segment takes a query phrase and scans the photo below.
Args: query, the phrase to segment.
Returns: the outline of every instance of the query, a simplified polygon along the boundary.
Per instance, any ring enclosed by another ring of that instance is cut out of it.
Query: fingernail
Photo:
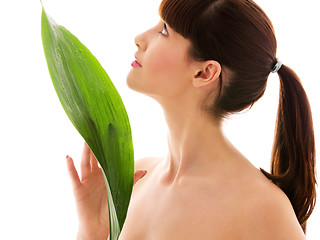
[[[144,176],[148,173],[147,172],[145,169],[144,172],[143,176]]]
[[[66,158],[67,160],[69,157],[69,155],[67,155]]]

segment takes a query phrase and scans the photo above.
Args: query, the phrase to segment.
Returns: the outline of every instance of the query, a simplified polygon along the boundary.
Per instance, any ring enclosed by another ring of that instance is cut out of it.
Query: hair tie
[[[278,58],[277,61],[272,70],[272,73],[274,73],[278,72],[282,65],[282,63]]]

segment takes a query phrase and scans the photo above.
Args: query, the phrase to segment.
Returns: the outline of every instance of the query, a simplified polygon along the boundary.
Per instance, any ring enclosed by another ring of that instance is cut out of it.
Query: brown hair
[[[239,112],[253,105],[265,92],[268,76],[277,61],[276,56],[277,44],[272,23],[264,12],[254,1],[248,0],[163,0],[159,9],[160,15],[165,22],[178,33],[191,41],[190,57],[198,61],[215,60],[221,64],[222,68],[232,73],[223,78],[223,74],[220,75],[219,92],[208,110],[217,118],[221,119],[233,113]],[[315,187],[316,183],[315,172],[315,149],[312,116],[307,96],[297,75],[288,67],[283,65],[278,72],[280,79],[280,95],[271,167],[271,174],[261,169],[264,174],[285,192],[291,202],[298,220],[305,233],[306,230],[306,222],[313,210],[315,204],[316,194]]]

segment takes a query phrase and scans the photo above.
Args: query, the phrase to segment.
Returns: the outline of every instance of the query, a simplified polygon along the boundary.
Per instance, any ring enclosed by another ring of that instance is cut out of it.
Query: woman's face
[[[136,37],[135,40],[138,50],[135,55],[136,59],[132,64],[132,68],[127,77],[127,84],[132,89],[158,99],[164,97],[176,97],[184,93],[189,88],[192,86],[192,74],[191,61],[188,56],[190,41],[184,38],[173,30],[165,22],[160,21],[157,25]]]

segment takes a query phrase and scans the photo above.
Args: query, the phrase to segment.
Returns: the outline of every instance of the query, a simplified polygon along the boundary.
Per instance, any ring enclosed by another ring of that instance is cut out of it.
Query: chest
[[[167,188],[147,183],[133,191],[126,221],[119,240],[160,240],[164,239],[171,240],[205,239],[211,240],[230,239],[230,229],[233,228],[232,232],[236,232],[235,223],[238,210],[232,206],[232,197],[216,190],[209,184],[201,184],[185,185],[181,187]]]

